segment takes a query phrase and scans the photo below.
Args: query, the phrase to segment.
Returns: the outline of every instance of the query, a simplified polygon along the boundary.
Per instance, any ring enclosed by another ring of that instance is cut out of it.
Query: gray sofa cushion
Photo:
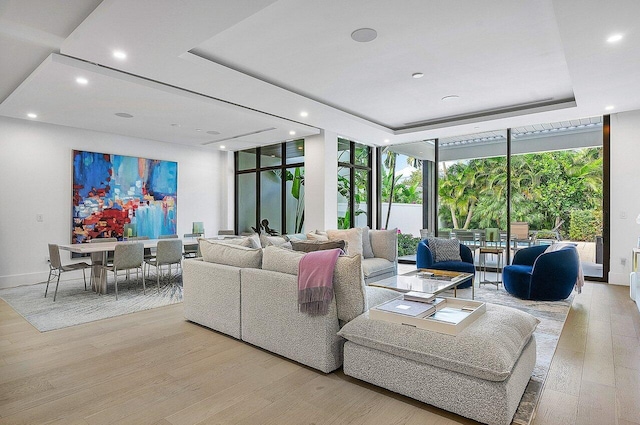
[[[353,319],[366,310],[366,294],[361,265],[361,256],[340,256],[336,263],[333,280],[338,316],[341,321],[347,322]],[[300,260],[306,253],[286,250],[278,247],[271,246],[264,249],[262,269],[298,276],[298,268]]]
[[[532,315],[509,307],[487,304],[485,313],[460,333],[454,336],[383,321],[369,319],[366,313],[353,320],[342,328],[339,335],[354,343],[379,350],[393,355],[483,379],[493,381],[502,381],[508,378],[523,349],[529,341],[539,321]]]
[[[254,268],[260,268],[262,261],[262,250],[239,246],[220,243],[204,240],[200,240],[200,250],[204,261],[209,262],[228,265],[237,267]]]
[[[366,286],[367,309],[374,307],[383,303],[394,299],[398,299],[403,297],[402,293],[388,289],[380,287],[370,286]]]
[[[362,267],[365,278],[368,278],[395,271],[395,264],[387,259],[381,258],[365,258],[362,263]]]

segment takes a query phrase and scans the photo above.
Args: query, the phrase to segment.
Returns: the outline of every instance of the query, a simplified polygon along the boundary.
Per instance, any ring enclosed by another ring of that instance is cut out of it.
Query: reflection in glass
[[[239,151],[238,154],[238,170],[245,170],[252,169],[256,168],[256,149],[247,149],[249,150]]]
[[[238,210],[238,231],[241,233],[252,232],[252,227],[256,226],[256,176],[253,172],[246,174],[241,174],[237,175],[237,188]]]
[[[260,164],[261,168],[267,167],[278,166],[282,164],[282,144],[277,144],[275,145],[265,146],[261,148],[261,160]]]
[[[350,163],[350,141],[343,139],[339,138],[338,141],[338,163]]]
[[[305,153],[304,146],[304,138],[299,140],[292,141],[286,143],[286,164],[304,163],[304,157]]]

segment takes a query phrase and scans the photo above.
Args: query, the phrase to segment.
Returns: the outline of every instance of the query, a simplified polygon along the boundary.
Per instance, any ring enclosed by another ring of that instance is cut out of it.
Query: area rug
[[[0,297],[37,329],[43,332],[81,324],[182,302],[181,275],[171,278],[176,285],[162,285],[158,294],[155,276],[151,276],[147,281],[146,296],[143,292],[141,281],[137,286],[134,280],[131,284],[125,283],[123,279],[119,280],[118,289],[118,300],[115,299],[115,288],[113,282],[109,282],[107,294],[99,295],[90,289],[84,290],[83,280],[61,281],[55,303],[53,299],[55,288],[55,282],[50,284],[47,298],[44,298],[46,283],[41,283],[0,290]]]
[[[536,339],[537,351],[536,364],[529,382],[513,419],[513,424],[530,425],[536,407],[563,327],[574,297],[575,291],[567,299],[559,301],[536,301],[522,300],[512,296],[506,292],[501,285],[498,290],[494,285],[486,284],[475,290],[475,299],[483,302],[502,305],[515,308],[529,313],[541,320],[534,333]],[[471,288],[458,290],[457,297],[471,299]],[[453,293],[445,292],[443,296],[453,296]]]

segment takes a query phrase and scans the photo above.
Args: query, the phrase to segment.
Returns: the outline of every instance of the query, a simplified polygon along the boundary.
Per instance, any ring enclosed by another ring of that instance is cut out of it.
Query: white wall
[[[220,227],[226,228],[228,191],[228,154],[155,141],[8,118],[0,117],[0,288],[45,281],[48,274],[48,243],[69,243],[72,223],[72,150],[77,149],[174,161],[178,162],[178,234],[191,233],[192,221],[203,221],[207,235],[215,235]],[[36,214],[43,214],[43,222],[36,222]],[[69,261],[69,255],[62,253],[62,262]]]
[[[304,227],[307,232],[318,230],[333,229],[337,228],[338,207],[337,200],[337,134],[323,131],[318,135],[305,138],[305,223]]]
[[[631,249],[636,247],[640,236],[640,227],[635,220],[640,212],[640,110],[628,112],[611,115],[611,208],[610,212],[611,230],[611,263],[608,283],[629,285],[629,274],[631,270]],[[625,265],[621,264],[624,259]]]

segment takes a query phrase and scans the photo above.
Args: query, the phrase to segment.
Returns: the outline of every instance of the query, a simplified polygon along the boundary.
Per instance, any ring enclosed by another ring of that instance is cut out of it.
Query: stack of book
[[[403,300],[393,300],[377,306],[374,308],[369,310],[370,318],[380,320],[390,320],[395,321],[386,314],[388,312],[402,316],[406,316],[416,318],[422,318],[430,316],[436,312],[436,305],[432,303],[428,303]]]

